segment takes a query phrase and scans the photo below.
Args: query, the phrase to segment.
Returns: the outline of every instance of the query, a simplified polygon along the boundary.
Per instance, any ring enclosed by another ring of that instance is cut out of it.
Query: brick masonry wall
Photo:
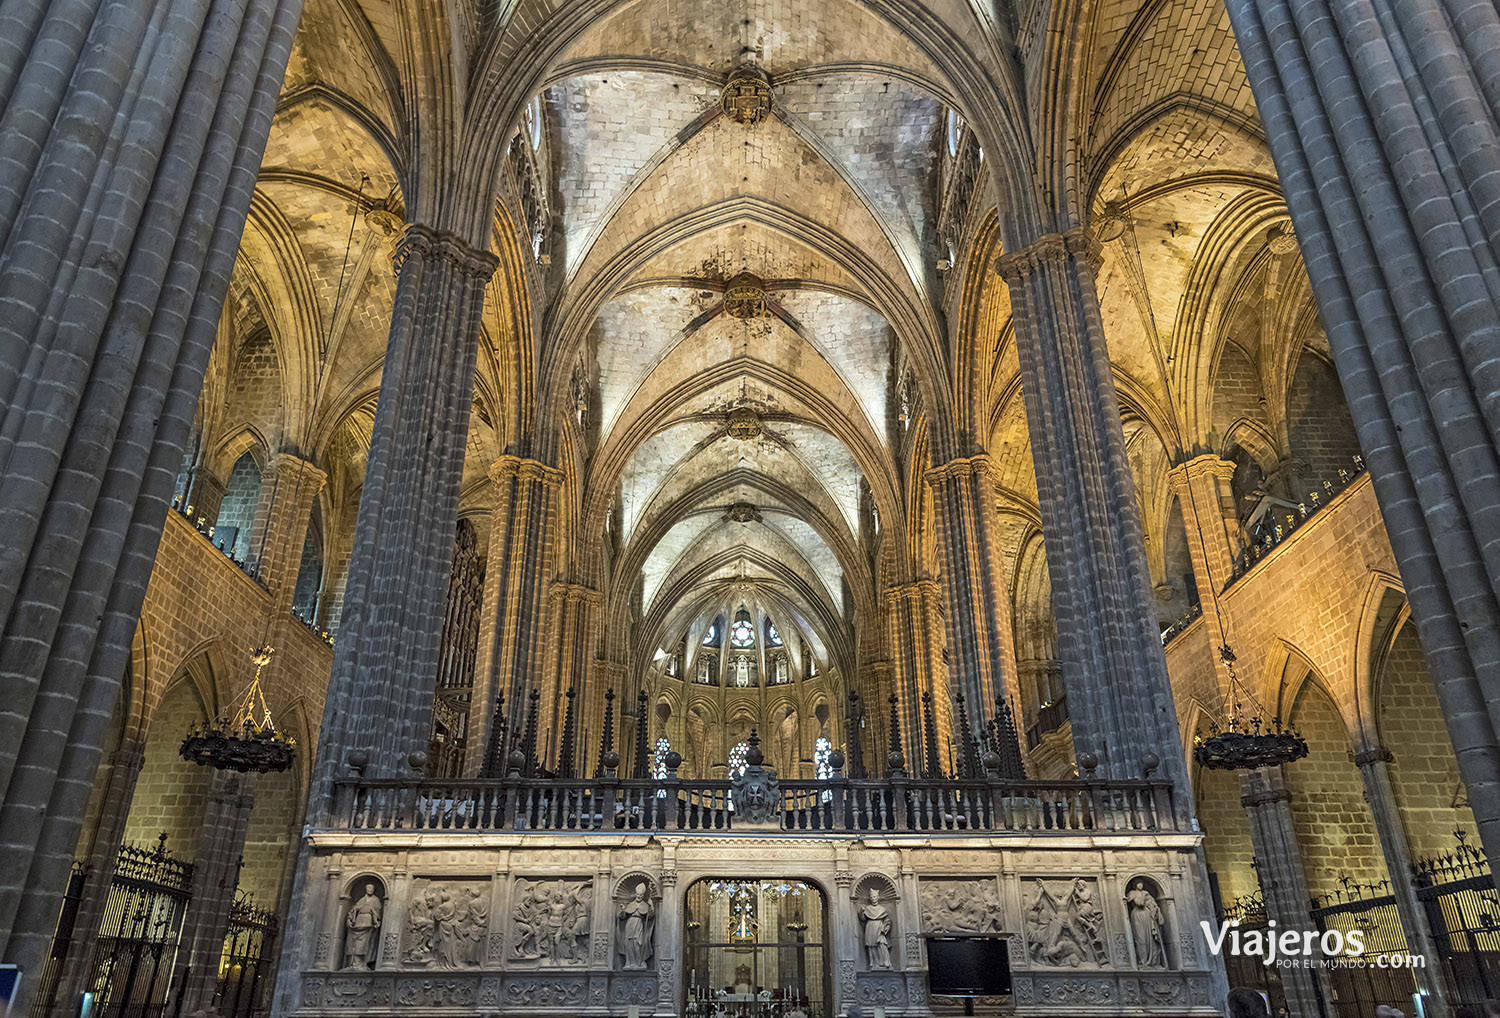
[[[1408,622],[1396,637],[1376,683],[1382,742],[1395,755],[1389,774],[1413,857],[1417,858],[1451,850],[1455,842],[1454,831],[1459,828],[1469,833],[1469,844],[1477,844],[1476,828],[1466,801],[1443,717],[1430,688],[1430,678],[1413,625]]]
[[[152,845],[163,831],[168,834],[167,848],[179,858],[192,859],[211,781],[212,771],[184,760],[177,751],[188,729],[204,720],[205,712],[191,680],[184,675],[166,694],[155,712],[145,741],[145,759],[137,783],[126,825],[125,842],[141,845]]]
[[[1365,800],[1363,781],[1350,757],[1347,730],[1329,698],[1310,682],[1303,686],[1290,717],[1308,740],[1310,751],[1308,758],[1285,767],[1283,771],[1292,799],[1294,823],[1311,890],[1316,895],[1333,891],[1341,874],[1361,883],[1374,883],[1388,877],[1371,812]]]
[[[1326,479],[1336,480],[1338,469],[1351,469],[1352,457],[1360,452],[1350,415],[1341,389],[1331,367],[1318,357],[1304,352],[1287,395],[1287,415],[1291,455],[1299,462],[1298,479],[1306,490]],[[1383,541],[1385,535],[1382,529],[1377,532]],[[1299,497],[1305,497],[1306,491],[1298,490]]]

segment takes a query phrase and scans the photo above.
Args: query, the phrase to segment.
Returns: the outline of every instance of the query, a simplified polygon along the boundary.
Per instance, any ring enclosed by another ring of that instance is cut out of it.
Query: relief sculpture
[[[545,966],[587,964],[589,957],[589,944],[592,921],[593,882],[552,881],[533,884],[523,880],[516,884],[517,901],[512,911],[513,937],[512,956],[517,959],[536,960]]]
[[[477,967],[482,964],[487,934],[489,912],[481,886],[454,884],[429,884],[424,887],[414,887],[409,901],[402,961],[410,966],[450,969]]]
[[[920,889],[919,900],[924,932],[941,935],[998,933],[1001,928],[1001,907],[995,882],[991,880],[947,880],[943,881],[924,881]]]
[[[1039,965],[1076,967],[1082,964],[1103,965],[1107,957],[1104,936],[1104,918],[1092,881],[1077,877],[1071,883],[1037,880],[1024,918],[1030,957]]]

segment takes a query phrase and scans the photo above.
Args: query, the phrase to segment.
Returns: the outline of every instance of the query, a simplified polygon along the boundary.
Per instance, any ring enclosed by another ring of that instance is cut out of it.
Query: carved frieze
[[[478,981],[471,977],[436,977],[432,978],[405,978],[397,981],[396,1004],[405,1007],[466,1007],[474,1005],[478,996]]]
[[[617,1005],[627,1005],[636,1004],[644,1006],[654,1004],[658,998],[658,986],[656,977],[651,975],[640,975],[624,976],[616,975],[611,979],[609,997],[611,1003]]]
[[[509,979],[505,984],[503,995],[505,1003],[510,1006],[527,1006],[560,1008],[575,1007],[582,1004],[586,995],[586,984],[582,977],[557,975],[559,976],[526,976]]]
[[[1114,987],[1110,981],[1101,979],[1054,978],[1038,977],[1037,995],[1043,1004],[1064,1005],[1088,1005],[1097,1006],[1109,1004],[1115,1000]]]
[[[907,991],[904,977],[896,973],[869,972],[858,974],[855,998],[860,1004],[868,1006],[877,1005],[888,1008],[896,1008],[905,1007],[907,1003]]]

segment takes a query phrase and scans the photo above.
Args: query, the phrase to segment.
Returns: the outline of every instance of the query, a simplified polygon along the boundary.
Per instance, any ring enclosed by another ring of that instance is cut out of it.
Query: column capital
[[[1060,233],[1045,234],[1026,246],[1015,251],[1002,253],[995,259],[994,270],[1008,283],[1025,277],[1048,265],[1061,265],[1070,257],[1083,262],[1096,273],[1101,262],[1100,245],[1087,229],[1079,227]]]
[[[886,596],[893,599],[906,599],[917,600],[927,596],[936,597],[941,595],[941,588],[937,580],[929,579],[920,579],[904,583],[891,585],[885,588]]]
[[[287,477],[288,482],[296,480],[309,495],[314,495],[321,491],[328,479],[328,473],[309,460],[291,451],[283,451],[270,456],[265,472],[280,474]]]
[[[600,606],[604,604],[604,595],[599,591],[582,584],[562,582],[554,582],[549,590],[549,596],[555,601],[561,601]]]
[[[1250,809],[1279,802],[1291,802],[1291,792],[1283,786],[1275,788],[1265,788],[1245,793],[1240,801],[1245,808]]]
[[[550,485],[561,485],[565,475],[561,470],[532,459],[510,455],[502,455],[492,462],[487,471],[492,482],[499,483],[513,477],[525,480],[539,480]]]
[[[977,477],[982,480],[989,478],[991,471],[991,458],[986,454],[979,454],[974,456],[954,459],[926,470],[923,475],[928,484],[933,485],[960,478]]]
[[[408,223],[393,256],[393,266],[398,276],[409,257],[419,255],[425,260],[439,260],[447,262],[463,274],[487,281],[499,266],[499,258],[490,251],[476,249],[459,235],[417,223]]]
[[[1169,468],[1169,476],[1175,483],[1180,479],[1185,482],[1197,477],[1208,476],[1227,482],[1231,480],[1238,465],[1234,461],[1225,459],[1212,454],[1204,454],[1187,459]]]
[[[1394,761],[1394,754],[1384,746],[1373,745],[1355,754],[1352,761],[1360,768],[1367,768],[1379,763],[1390,763]]]

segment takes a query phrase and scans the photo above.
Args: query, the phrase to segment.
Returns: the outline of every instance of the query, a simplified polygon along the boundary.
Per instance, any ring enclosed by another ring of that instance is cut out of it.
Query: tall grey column
[[[184,921],[178,967],[182,978],[174,976],[180,1001],[179,1012],[190,1014],[213,1006],[217,989],[220,961],[238,881],[239,865],[253,805],[254,776],[221,771],[214,774],[196,847],[192,885],[192,895]]]
[[[1493,859],[1500,851],[1500,441],[1500,258],[1500,7],[1478,0],[1226,0],[1329,340],[1432,673],[1483,843]]]
[[[1025,248],[1000,256],[996,268],[1009,283],[1058,633],[1076,752],[1095,754],[1109,777],[1140,777],[1145,754],[1159,756],[1184,815],[1191,815],[1191,797],[1172,693],[1152,601],[1144,538],[1095,286],[1097,248],[1082,230],[1043,236]]]
[[[400,273],[365,481],[361,496],[343,615],[321,731],[309,817],[316,823],[326,810],[333,777],[345,771],[350,751],[368,754],[367,777],[402,775],[409,753],[426,751],[449,577],[485,287],[499,260],[490,252],[475,250],[457,236],[412,223],[398,251]]]
[[[942,556],[941,578],[946,596],[944,602],[951,691],[965,694],[971,723],[982,728],[999,694],[1012,701],[1017,688],[1008,581],[1002,559],[1003,542],[997,518],[995,489],[989,457],[981,455],[953,460],[925,473],[933,492],[938,541]]]
[[[1383,746],[1374,746],[1353,756],[1364,783],[1366,798],[1370,805],[1401,923],[1407,939],[1408,951],[1430,960],[1439,958],[1427,910],[1417,896],[1413,879],[1413,860],[1390,778],[1390,765],[1394,758],[1392,753]],[[1446,1018],[1453,1013],[1448,1002],[1449,988],[1444,985],[1445,966],[1428,963],[1429,967],[1411,969],[1419,993],[1425,994],[1426,1013],[1434,1018]]]
[[[1242,802],[1251,822],[1252,841],[1259,864],[1259,879],[1268,918],[1275,920],[1281,930],[1306,930],[1312,928],[1310,914],[1311,896],[1293,821],[1290,792],[1285,787],[1279,769],[1262,769],[1245,775]],[[1318,974],[1304,966],[1281,969],[1283,988],[1293,1018],[1318,1018],[1324,1013],[1319,1004]]]
[[[491,729],[496,694],[503,695],[511,732],[523,723],[528,685],[539,677],[545,653],[547,584],[555,535],[552,525],[557,497],[563,478],[561,471],[534,460],[508,455],[496,459],[489,471],[494,498],[475,674],[474,697],[470,712],[471,731],[484,734],[471,739],[473,750],[465,763],[469,775],[476,775],[485,763],[491,741],[498,736]]]
[[[155,4],[57,0],[3,5],[0,14],[0,346],[0,636],[0,880],[0,954],[27,971],[40,972],[60,906],[75,843],[183,452],[300,12],[301,0],[166,0]],[[23,980],[18,1009],[25,1010],[37,981]]]

